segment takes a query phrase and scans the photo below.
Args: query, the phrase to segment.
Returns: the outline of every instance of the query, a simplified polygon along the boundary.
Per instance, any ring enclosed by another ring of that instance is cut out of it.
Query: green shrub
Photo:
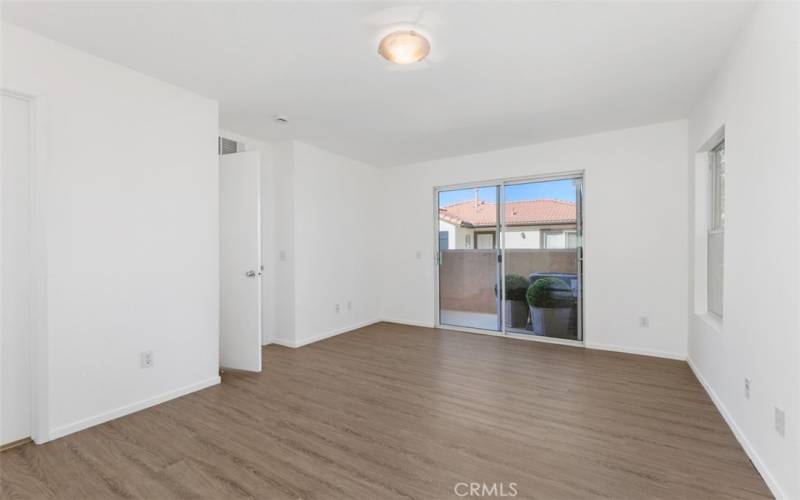
[[[529,284],[528,279],[522,276],[514,274],[507,274],[505,278],[506,296],[506,300],[521,301],[526,301],[526,294]]]
[[[528,304],[533,307],[540,308],[563,308],[572,306],[574,300],[571,289],[563,280],[552,277],[545,277],[537,280],[527,289],[526,296]]]

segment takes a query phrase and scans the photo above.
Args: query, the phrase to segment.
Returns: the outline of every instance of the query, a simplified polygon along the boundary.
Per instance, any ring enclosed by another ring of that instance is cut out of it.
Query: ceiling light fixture
[[[430,53],[430,43],[427,38],[412,30],[396,31],[388,34],[381,40],[378,49],[378,53],[386,59],[394,63],[401,64],[408,64],[418,62],[424,59]]]

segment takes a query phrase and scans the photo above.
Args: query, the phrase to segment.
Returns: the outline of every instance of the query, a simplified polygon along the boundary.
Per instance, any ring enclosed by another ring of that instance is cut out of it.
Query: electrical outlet
[[[352,303],[353,302],[349,301],[347,303],[347,308],[348,310],[352,310]]]
[[[746,399],[750,399],[750,394],[751,382],[749,378],[745,378],[744,381],[744,391],[745,397]]]
[[[147,351],[140,354],[140,360],[141,368],[148,368],[154,366],[154,360],[153,351]]]
[[[340,313],[340,304],[336,304],[335,307],[335,311],[337,314]]]
[[[421,252],[422,251],[418,250],[416,252],[416,259],[421,259]]]
[[[775,425],[775,430],[781,437],[785,437],[785,412],[781,409],[776,407],[774,408],[775,414],[774,413]]]
[[[646,316],[641,316],[639,319],[639,326],[642,328],[648,328],[649,326],[649,318]]]

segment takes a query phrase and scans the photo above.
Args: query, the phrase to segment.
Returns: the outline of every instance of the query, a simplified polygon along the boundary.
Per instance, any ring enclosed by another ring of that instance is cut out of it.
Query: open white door
[[[261,247],[260,220],[260,155],[258,151],[220,155],[220,364],[224,368],[257,372],[261,371]]]

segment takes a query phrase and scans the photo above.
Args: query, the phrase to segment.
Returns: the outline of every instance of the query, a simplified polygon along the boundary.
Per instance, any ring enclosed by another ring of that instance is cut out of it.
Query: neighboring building
[[[506,202],[504,218],[506,230],[505,249],[554,249],[575,248],[577,240],[576,207],[574,202],[547,199]],[[498,247],[499,243],[497,235],[497,204],[483,201],[470,200],[452,204],[439,209],[439,249],[493,249]]]

